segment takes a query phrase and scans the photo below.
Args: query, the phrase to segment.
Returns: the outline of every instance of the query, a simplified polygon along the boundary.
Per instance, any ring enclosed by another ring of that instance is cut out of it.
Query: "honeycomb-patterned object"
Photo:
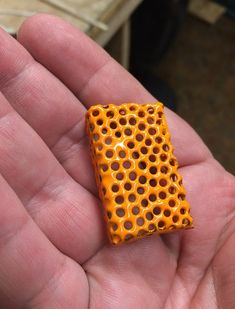
[[[177,170],[178,164],[173,152],[173,148],[170,142],[170,136],[163,110],[163,104],[159,103],[140,105],[133,103],[129,103],[118,106],[111,104],[105,106],[101,105],[92,106],[87,113],[86,119],[87,131],[89,136],[92,159],[95,170],[96,180],[99,190],[99,195],[103,204],[109,237],[112,243],[116,244],[154,233],[165,233],[177,229],[184,229],[192,227],[192,219],[189,205],[185,198],[185,190],[182,184],[182,179]]]

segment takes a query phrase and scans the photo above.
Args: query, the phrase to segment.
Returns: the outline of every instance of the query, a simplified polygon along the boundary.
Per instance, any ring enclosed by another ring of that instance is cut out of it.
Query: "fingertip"
[[[45,32],[49,33],[52,32],[55,27],[58,28],[59,24],[61,28],[61,26],[64,22],[61,18],[48,14],[39,13],[27,18],[22,24],[19,29],[17,34],[17,38],[20,43],[26,43],[33,40],[40,38],[41,34],[41,33]]]
[[[58,31],[59,30],[63,30],[69,27],[73,27],[70,23],[57,16],[43,13],[39,13],[25,19],[25,20],[20,27],[17,34],[17,39],[22,43],[28,40],[38,39],[46,34],[48,35],[50,34],[54,36]]]

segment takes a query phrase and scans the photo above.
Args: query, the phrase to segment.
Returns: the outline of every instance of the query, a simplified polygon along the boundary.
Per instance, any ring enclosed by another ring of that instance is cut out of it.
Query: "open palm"
[[[194,219],[195,229],[162,236],[154,236],[117,247],[108,244],[99,205],[84,129],[84,113],[92,103],[154,102],[154,98],[131,76],[85,35],[61,20],[51,16],[39,15],[26,20],[18,35],[19,43],[4,32],[0,31],[0,171],[0,280],[0,308],[7,308],[129,308],[235,308],[235,180],[215,160],[195,132],[182,119],[166,109],[167,118],[180,167]]]

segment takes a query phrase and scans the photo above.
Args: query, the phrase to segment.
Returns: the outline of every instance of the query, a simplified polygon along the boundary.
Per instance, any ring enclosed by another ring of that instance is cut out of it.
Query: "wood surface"
[[[31,16],[37,13],[46,13],[58,16],[69,22],[80,29],[85,32],[99,44],[102,46],[106,45],[117,32],[118,41],[114,45],[119,45],[119,56],[117,57],[119,61],[124,67],[128,68],[129,56],[129,43],[130,29],[129,18],[130,16],[136,8],[143,0],[0,0],[0,26],[13,35],[15,35],[23,21],[29,16]]]
[[[218,21],[219,18],[226,12],[226,8],[220,4],[214,2],[210,0],[191,0],[189,4],[189,12],[193,15],[208,23],[213,24]]]
[[[89,22],[86,22],[51,5],[39,0],[0,0],[0,25],[6,28],[14,29],[16,33],[21,24],[26,18],[25,16],[16,16],[5,15],[1,14],[1,10],[11,10],[16,12],[16,15],[19,15],[19,11],[26,11],[32,15],[35,13],[40,12],[47,13],[59,16],[68,21],[74,25],[80,28],[83,32],[88,32],[92,27]],[[126,0],[69,0],[63,1],[70,7],[78,11],[80,15],[88,16],[92,20],[99,20],[100,16],[106,12],[112,4],[118,2],[123,2]]]

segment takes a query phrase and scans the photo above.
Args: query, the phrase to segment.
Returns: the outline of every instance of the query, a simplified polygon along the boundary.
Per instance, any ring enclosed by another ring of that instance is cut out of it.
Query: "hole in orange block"
[[[124,221],[124,225],[125,229],[130,230],[132,227],[132,223],[130,221],[126,221],[125,223]]]
[[[161,154],[160,157],[161,161],[165,162],[167,159],[167,155],[165,154]]]
[[[155,166],[151,166],[149,170],[151,174],[156,174],[157,172],[157,168]]]
[[[185,194],[181,194],[183,193],[179,194],[178,195],[178,199],[183,201],[184,199],[185,201]]]
[[[137,189],[137,193],[141,195],[145,193],[143,192],[145,192],[143,187],[138,187]]]
[[[133,181],[134,180],[137,178],[137,174],[136,173],[132,171],[131,173],[130,171],[129,178],[129,179]]]
[[[95,141],[99,140],[99,134],[94,133],[96,134],[93,135],[94,142]]]
[[[105,139],[105,143],[108,145],[110,145],[112,142],[112,138],[110,137],[108,137]]]
[[[89,129],[90,127],[90,131],[93,131],[95,127],[94,124],[90,124]]]
[[[150,186],[155,187],[157,185],[157,181],[154,179],[152,179],[150,181],[149,180]]]
[[[123,180],[124,176],[123,173],[117,173],[116,178],[118,180]]]
[[[127,191],[131,190],[132,187],[130,183],[125,183],[124,187]]]
[[[153,114],[154,112],[154,108],[153,107],[149,107],[147,110],[149,114]]]
[[[100,152],[103,148],[103,145],[102,144],[98,144],[100,145],[97,145],[97,148]]]
[[[117,123],[113,121],[113,122],[110,123],[110,128],[115,129],[117,128]]]
[[[140,210],[139,211],[139,207],[135,206],[132,208],[132,213],[135,215],[139,214]]]
[[[153,214],[151,212],[147,212],[146,215],[146,219],[150,221],[151,220],[153,219]]]
[[[123,167],[126,169],[128,169],[132,166],[131,165],[130,161],[124,161],[123,163]]]
[[[142,226],[144,225],[144,219],[141,217],[139,217],[139,219],[138,217],[136,221],[137,225]]]
[[[169,202],[168,203],[170,207],[174,207],[176,204],[174,200],[169,200]]]
[[[173,182],[177,181],[178,178],[176,174],[171,174],[171,176],[170,177]]]
[[[158,222],[158,227],[161,228],[165,227],[165,222],[162,220]]]
[[[139,181],[141,184],[145,184],[147,180],[147,178],[146,177],[142,175],[142,176],[139,177]]]
[[[106,156],[107,158],[111,158],[113,155],[113,151],[109,150],[106,151]]]
[[[119,123],[122,125],[126,125],[127,122],[125,118],[120,118]]]
[[[104,172],[106,172],[108,169],[108,165],[106,164],[102,164],[101,167]]]
[[[170,210],[166,209],[165,211],[164,209],[164,216],[169,217],[171,214]]]
[[[139,111],[138,114],[139,117],[143,118],[145,115],[144,111]]]
[[[138,126],[139,130],[143,131],[144,129],[145,131],[145,124],[144,123],[140,123]]]
[[[162,166],[160,170],[163,174],[167,174],[168,170],[168,167],[164,166]]]
[[[154,123],[154,119],[152,117],[148,117],[147,120],[147,121],[149,124],[153,124]]]
[[[124,131],[124,133],[128,136],[130,136],[132,134],[132,130],[128,128],[127,127]]]
[[[172,186],[171,187],[170,186],[168,190],[170,194],[175,194],[176,192],[176,188]]]
[[[124,201],[124,197],[120,195],[116,197],[115,200],[117,204],[122,204]]]
[[[99,111],[98,110],[94,110],[92,114],[92,115],[96,117],[97,116],[99,115]]]
[[[161,142],[162,144],[162,138],[158,136],[158,137],[155,138],[156,143],[160,144]]]
[[[146,147],[141,147],[141,153],[143,154],[147,154],[148,150]]]
[[[130,111],[135,111],[136,109],[136,107],[134,106],[130,106]]]
[[[136,119],[132,117],[131,119],[130,117],[129,124],[131,125],[135,125],[136,123]]]
[[[154,194],[150,194],[149,196],[149,200],[152,202],[154,202],[156,199],[156,195]]]
[[[136,200],[136,196],[134,194],[130,194],[128,197],[128,199],[130,202],[134,202]]]
[[[159,193],[160,200],[161,199],[165,199],[166,197],[166,193],[162,191]]]
[[[135,151],[135,152],[132,153],[132,158],[134,159],[138,159],[140,155],[139,154],[139,153]]]
[[[142,237],[147,234],[147,231],[143,230],[139,230],[137,235],[138,237]]]
[[[138,141],[142,141],[143,139],[143,135],[141,134],[137,134],[136,137],[137,142]]]
[[[117,162],[113,162],[111,165],[111,169],[115,171],[117,171],[119,168],[119,163]]]
[[[164,179],[160,179],[159,184],[161,185],[159,186],[165,187],[167,185],[167,181]]]
[[[127,112],[123,109],[120,109],[119,111],[120,115],[125,115],[126,113]]]
[[[141,202],[141,204],[143,207],[147,207],[148,205],[148,200],[147,199],[143,199]]]
[[[112,217],[112,213],[109,211],[107,211],[107,216],[110,220]]]
[[[160,207],[156,207],[153,209],[153,213],[156,215],[158,215],[162,212],[161,211]]]
[[[106,114],[107,117],[112,118],[114,117],[114,113],[112,111],[108,111]]]
[[[118,192],[119,190],[119,186],[115,184],[112,186],[112,191],[114,192]]]
[[[116,211],[117,216],[122,217],[125,215],[125,212],[123,208],[118,208]]]
[[[153,149],[153,153],[156,154],[160,153],[159,152],[159,148],[158,147],[154,147]]]
[[[128,145],[127,143],[128,148],[133,149],[135,146],[136,145],[132,142],[128,142]]]
[[[128,233],[125,237],[125,241],[128,241],[132,239],[133,237],[133,235],[129,234]]]
[[[153,128],[149,128],[148,132],[149,132],[150,135],[155,135],[156,134],[156,130]]]
[[[152,143],[151,139],[146,139],[145,142],[146,146],[150,146]]]
[[[165,152],[169,151],[169,146],[166,144],[165,143],[162,147],[164,151],[167,151]]]
[[[151,155],[150,154],[149,159],[151,162],[155,162],[156,160],[156,156],[155,155]]]
[[[149,223],[148,229],[152,232],[156,230],[156,226],[152,223],[150,225]]]
[[[147,165],[146,164],[144,161],[141,161],[141,163],[140,161],[138,165],[140,169],[145,169]]]
[[[97,120],[97,125],[101,126],[103,124],[103,120],[102,119],[98,119],[100,120]]]
[[[119,152],[119,157],[121,158],[125,158],[126,156],[126,152],[122,150],[120,151]]]
[[[190,221],[186,218],[185,217],[182,221],[183,225],[187,225],[186,226],[190,224]]]

